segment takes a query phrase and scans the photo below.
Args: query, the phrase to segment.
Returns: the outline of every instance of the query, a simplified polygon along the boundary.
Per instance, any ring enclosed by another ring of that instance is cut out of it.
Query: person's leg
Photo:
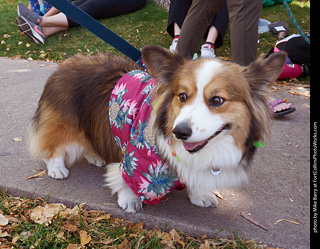
[[[217,48],[221,47],[223,45],[223,41],[228,27],[229,18],[228,13],[228,9],[227,5],[226,0],[224,0],[219,11],[214,16],[211,20],[209,26],[210,27],[208,30],[206,35],[206,40],[207,38],[209,34],[209,40],[207,40],[206,41],[214,43],[214,47]],[[211,27],[213,26],[216,29],[218,37],[211,37],[210,39],[210,35],[209,32],[212,33],[213,31]]]
[[[43,17],[40,23],[41,26],[46,27],[68,27],[68,21],[66,15],[63,13],[58,13],[58,14],[51,16],[47,16]]]
[[[141,8],[145,5],[146,1],[147,0],[116,0],[118,1],[112,0],[87,0],[81,2],[77,5],[77,0],[75,3],[78,7],[88,14],[96,19],[103,18],[113,17],[116,16],[133,12],[140,9]]]
[[[40,25],[42,26],[44,34],[47,36],[49,36],[58,32],[66,30],[70,27],[69,26],[68,20],[65,14],[61,13],[58,13],[58,14],[51,16],[44,16],[41,21]]]
[[[209,30],[208,35],[206,41],[206,42],[210,43],[215,44],[217,38],[219,33],[217,29],[213,26],[211,26]]]
[[[174,23],[174,36],[176,36],[180,35],[181,30],[177,23]]]
[[[169,48],[172,53],[175,53],[176,48],[178,41],[182,25],[183,25],[184,20],[191,5],[192,1],[193,0],[171,0],[169,9],[168,18],[167,31],[169,35],[173,38],[172,43]]]
[[[214,16],[211,20],[210,23],[206,36],[206,41],[201,47],[201,58],[214,58],[216,57],[215,52],[215,48],[218,48],[222,46],[228,23],[228,11],[227,7],[226,0],[224,0],[219,11]]]
[[[53,34],[57,33],[61,31],[67,30],[69,28],[67,27],[43,27],[43,31],[46,36],[49,36]]]
[[[193,0],[171,0],[168,15],[167,33],[173,38],[177,35],[179,35],[182,26],[185,18],[191,5],[192,1]]]
[[[76,0],[74,3],[75,5],[91,16],[96,19],[112,17],[133,12],[141,8],[146,4],[146,0],[116,0],[118,1],[112,0]],[[74,21],[71,18],[67,17],[69,28],[74,27],[79,25]]]
[[[229,19],[231,39],[231,45],[232,55],[233,61],[239,64],[244,66],[248,65],[257,58],[258,38],[258,26],[259,18],[262,7],[262,0],[227,0],[228,9],[229,13]]]
[[[218,12],[223,1],[224,0],[193,0],[192,4],[189,9],[188,13],[183,24],[177,46],[177,52],[187,59],[192,59],[193,55],[197,48],[207,29],[209,25],[210,20],[214,14]]]

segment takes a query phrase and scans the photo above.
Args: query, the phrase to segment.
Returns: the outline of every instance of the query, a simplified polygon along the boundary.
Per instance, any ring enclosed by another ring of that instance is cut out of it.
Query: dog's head
[[[185,60],[180,56],[160,47],[149,45],[142,49],[143,60],[151,74],[159,84],[157,89],[154,107],[156,114],[154,125],[165,137],[172,137],[175,143],[181,143],[186,151],[192,155],[204,153],[214,153],[213,148],[227,146],[225,140],[231,141],[235,149],[241,151],[241,156],[239,160],[244,159],[246,163],[249,162],[255,150],[253,143],[258,140],[264,140],[269,133],[270,127],[271,114],[267,104],[269,95],[268,88],[276,80],[284,65],[286,58],[285,53],[280,52],[272,55],[267,59],[255,61],[247,67],[243,67],[236,64],[215,59]]]

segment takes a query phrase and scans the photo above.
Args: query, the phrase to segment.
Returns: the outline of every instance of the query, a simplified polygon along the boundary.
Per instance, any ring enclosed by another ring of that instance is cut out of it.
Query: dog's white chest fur
[[[234,144],[233,137],[227,134],[220,134],[214,141],[210,141],[207,146],[197,153],[189,153],[185,149],[180,141],[178,141],[170,146],[167,139],[161,137],[157,139],[158,148],[162,156],[170,160],[170,164],[174,169],[182,182],[189,188],[199,188],[203,190],[201,192],[213,191],[211,190],[226,188],[235,186],[247,179],[247,175],[244,169],[239,164],[242,157],[242,153]]]

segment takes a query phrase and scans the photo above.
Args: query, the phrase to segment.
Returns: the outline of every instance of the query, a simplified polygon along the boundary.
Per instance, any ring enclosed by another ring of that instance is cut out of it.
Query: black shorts
[[[116,16],[133,12],[141,8],[146,4],[146,0],[77,0],[72,3],[77,6],[85,12],[91,16],[96,19],[105,18]],[[69,27],[73,27],[79,25],[75,21],[68,17],[67,18]]]

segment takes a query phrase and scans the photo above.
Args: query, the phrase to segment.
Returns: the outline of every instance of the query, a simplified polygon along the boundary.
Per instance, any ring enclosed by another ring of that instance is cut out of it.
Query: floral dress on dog
[[[124,75],[118,82],[112,92],[109,105],[109,116],[110,122],[115,139],[124,156],[120,164],[120,169],[124,180],[136,195],[145,203],[151,205],[159,203],[165,195],[173,189],[181,186],[178,177],[159,156],[155,145],[153,136],[149,130],[148,123],[149,118],[152,111],[153,90],[157,83],[150,75],[143,71],[134,70]]]

